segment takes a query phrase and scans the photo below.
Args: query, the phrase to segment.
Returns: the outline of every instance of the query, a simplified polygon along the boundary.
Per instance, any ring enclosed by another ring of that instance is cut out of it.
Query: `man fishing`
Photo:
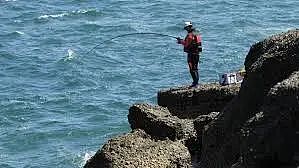
[[[198,71],[199,55],[202,50],[201,38],[199,34],[195,33],[195,28],[192,27],[192,22],[188,21],[189,22],[185,22],[185,25],[184,30],[188,31],[187,32],[187,34],[184,40],[179,38],[178,36],[177,41],[178,44],[182,44],[184,47],[184,52],[188,53],[187,54],[187,60],[189,68],[189,70],[193,80],[191,87],[195,87],[198,85],[199,77]]]

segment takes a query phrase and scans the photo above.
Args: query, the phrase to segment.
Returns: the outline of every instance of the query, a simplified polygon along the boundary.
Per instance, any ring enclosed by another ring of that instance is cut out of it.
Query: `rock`
[[[158,92],[158,105],[165,107],[167,107],[172,114],[177,116],[180,118],[195,118],[201,115],[209,114],[211,112],[217,112],[221,111],[226,104],[232,100],[232,98],[238,94],[240,86],[240,84],[235,84],[224,86],[214,83],[209,84],[202,84],[195,88],[183,87],[173,88],[166,90],[162,90]]]
[[[244,133],[240,131],[244,124],[252,118],[260,113],[262,108],[264,108],[270,111],[272,110],[266,108],[266,101],[268,93],[272,87],[290,76],[294,71],[298,70],[299,64],[299,30],[295,30],[273,36],[252,46],[246,58],[245,63],[246,75],[242,83],[238,96],[234,97],[232,101],[221,111],[216,120],[212,121],[208,126],[206,130],[203,134],[203,150],[201,158],[201,166],[207,168],[222,168],[231,167],[235,162],[236,164],[241,156],[240,136]],[[282,137],[285,134],[281,134]]]
[[[198,117],[194,120],[194,126],[197,133],[197,136],[201,138],[202,132],[204,129],[204,127],[214,120],[216,119],[219,114],[219,112],[211,112],[210,114],[206,115],[202,115]]]
[[[164,168],[191,168],[191,158],[190,154],[188,150],[182,143],[178,142],[174,142],[170,140],[154,140],[151,136],[147,134],[142,130],[137,129],[132,132],[127,134],[110,140],[104,145],[102,149],[97,152],[86,164],[83,168],[131,168],[140,167],[155,168],[159,167]]]
[[[158,93],[158,106],[143,104],[133,105],[129,110],[128,119],[134,132],[110,140],[86,163],[85,168],[114,167],[197,167],[197,162],[201,168],[241,168],[278,167],[285,168],[299,166],[299,61],[299,29],[273,36],[252,46],[246,58],[245,63],[246,74],[241,85],[235,85],[221,86],[217,84],[203,84],[196,88],[181,87],[167,90],[163,90]],[[195,156],[201,151],[201,157]]]
[[[197,135],[197,137],[196,141],[192,141],[192,145],[189,145],[195,150],[189,150],[192,151],[193,159],[193,160],[197,160],[198,163],[200,160],[200,155],[202,147],[202,133],[205,128],[205,126],[209,124],[211,122],[216,119],[219,113],[220,112],[211,112],[210,114],[206,115],[202,115],[198,117],[194,120],[194,127],[196,131]]]
[[[249,167],[273,167],[290,166],[295,163],[295,154],[299,152],[299,144],[296,133],[299,129],[299,106],[299,72],[297,71],[292,74],[288,79],[278,83],[272,87],[265,98],[264,103],[261,108],[259,113],[258,113],[247,121],[245,126],[242,129],[242,139],[241,154],[244,166]]]
[[[180,140],[185,144],[196,141],[196,133],[194,127],[193,120],[187,119],[181,119],[176,116],[174,116],[165,108],[158,106],[153,106],[146,104],[136,104],[129,109],[128,120],[131,125],[132,130],[137,128],[145,130],[145,132],[159,139],[163,139],[168,138],[174,141]]]

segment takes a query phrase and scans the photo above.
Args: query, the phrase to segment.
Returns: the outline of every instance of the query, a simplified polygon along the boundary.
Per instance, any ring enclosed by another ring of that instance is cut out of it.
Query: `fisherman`
[[[187,60],[189,68],[189,70],[193,80],[191,87],[195,87],[198,85],[199,77],[198,71],[199,55],[202,51],[201,36],[197,33],[195,33],[195,28],[193,28],[192,23],[193,22],[189,21],[185,23],[184,31],[185,29],[187,32],[187,34],[184,40],[177,37],[177,42],[178,44],[182,44],[184,47],[184,52],[188,53],[187,54]]]

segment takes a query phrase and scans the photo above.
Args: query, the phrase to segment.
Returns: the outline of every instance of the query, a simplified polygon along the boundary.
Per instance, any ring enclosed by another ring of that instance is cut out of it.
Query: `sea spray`
[[[75,53],[72,49],[68,49],[67,51],[68,53],[66,57],[65,56],[64,61],[69,61],[73,59],[74,59],[76,54]]]

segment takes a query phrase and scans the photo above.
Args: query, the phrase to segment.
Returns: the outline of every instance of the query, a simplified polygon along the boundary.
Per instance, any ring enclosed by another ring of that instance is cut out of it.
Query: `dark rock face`
[[[169,139],[173,141],[179,141],[185,145],[189,150],[192,154],[200,152],[201,141],[198,137],[194,128],[194,119],[181,119],[176,116],[174,116],[167,110],[169,109],[159,106],[154,106],[146,104],[137,104],[130,107],[129,112],[128,119],[132,129],[143,129],[144,131],[157,139]]]
[[[198,117],[194,120],[194,126],[197,133],[198,138],[199,136],[201,137],[205,126],[209,124],[211,122],[216,119],[219,114],[219,112],[211,112],[210,114],[206,115],[202,115]]]
[[[178,142],[174,142],[170,140],[166,140],[162,141],[152,139],[150,135],[146,134],[144,131],[138,129],[130,133],[108,141],[103,147],[100,151],[99,151],[86,163],[85,168],[125,168],[142,167],[155,168],[159,167],[170,168],[191,168],[191,158],[190,154],[188,150],[182,143]]]
[[[240,88],[240,84],[238,84],[223,86],[215,83],[213,84],[205,84],[201,85],[196,88],[191,89],[187,87],[182,87],[173,89],[158,91],[158,105],[165,107],[167,107],[172,114],[177,116],[180,118],[195,118],[201,115],[209,114],[211,112],[218,112],[222,110],[226,105],[230,101],[238,94]]]
[[[299,109],[295,106],[291,108],[294,111],[287,110],[288,102],[283,101],[289,96],[294,98],[295,96],[289,95],[283,98],[275,95],[275,93],[288,94],[285,90],[292,88],[298,95],[298,90],[294,89],[295,82],[289,81],[296,81],[296,75],[291,76],[292,73],[298,70],[299,64],[299,30],[289,31],[289,32],[274,36],[252,46],[246,58],[245,63],[246,75],[244,79],[238,96],[222,110],[217,119],[211,123],[204,133],[203,140],[203,151],[201,159],[201,166],[205,168],[222,168],[231,167],[234,163],[246,167],[257,167],[265,165],[270,161],[285,162],[291,161],[295,151],[288,146],[285,151],[276,147],[285,143],[293,144],[293,138],[295,137],[294,126],[298,123],[291,117],[297,117]],[[284,88],[278,83],[284,80]],[[299,102],[292,99],[294,105]],[[261,135],[255,135],[254,132],[259,132]],[[277,102],[286,102],[284,105]],[[271,129],[275,130],[272,135]],[[256,144],[260,141],[260,145]],[[268,145],[264,144],[271,143]]]
[[[241,154],[243,158],[243,164],[249,167],[272,167],[292,165],[295,161],[294,157],[299,151],[299,143],[297,138],[297,134],[299,121],[299,72],[294,72],[289,78],[279,83],[272,87],[265,98],[264,103],[261,108],[259,113],[248,120],[241,130],[243,132],[242,139]]]
[[[157,106],[153,106],[146,104],[138,104],[132,106],[129,110],[128,120],[131,125],[132,130],[137,128],[145,130],[149,134],[158,138],[168,138],[173,141],[178,140],[184,140],[192,139],[196,138],[196,133],[194,127],[193,120],[184,119],[180,119],[176,116],[172,116],[170,112],[165,108]]]

